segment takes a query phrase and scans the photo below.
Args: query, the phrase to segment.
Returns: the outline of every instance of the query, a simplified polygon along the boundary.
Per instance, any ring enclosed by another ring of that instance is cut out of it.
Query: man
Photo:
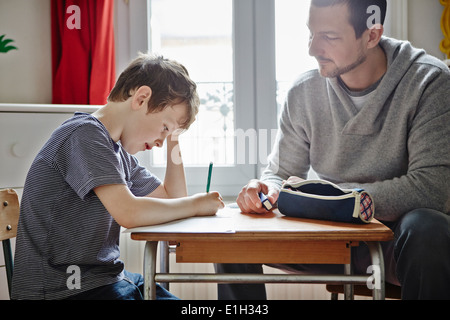
[[[450,124],[450,73],[445,64],[404,42],[383,37],[383,26],[386,10],[386,0],[312,0],[308,24],[310,31],[309,53],[318,60],[318,69],[303,74],[290,89],[280,120],[278,136],[267,167],[260,180],[252,180],[242,190],[236,201],[243,212],[264,213],[257,192],[266,193],[272,204],[276,202],[282,182],[288,179],[305,179],[311,166],[322,179],[333,182],[344,188],[363,188],[371,194],[374,200],[377,218],[394,231],[396,239],[383,244],[387,281],[402,286],[402,299],[450,299],[450,186]],[[219,285],[219,299],[262,299],[266,297],[264,285]],[[370,264],[367,248],[362,244],[352,252],[354,272],[364,274]],[[306,265],[278,265],[275,267],[302,272],[343,272],[342,266]],[[217,272],[244,273],[262,273],[262,265],[222,265],[216,265]]]

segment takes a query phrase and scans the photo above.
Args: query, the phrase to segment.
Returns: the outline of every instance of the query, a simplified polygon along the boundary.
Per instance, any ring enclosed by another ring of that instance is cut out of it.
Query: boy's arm
[[[166,139],[167,143],[167,158],[166,171],[164,180],[163,185],[167,192],[169,198],[187,197],[187,190],[185,174],[179,143],[179,134],[174,133]]]
[[[94,191],[107,210],[120,226],[129,228],[159,224],[175,220],[196,216],[205,216],[214,215],[219,209],[225,207],[219,193],[213,192],[203,194],[199,194],[188,197],[173,199],[160,199],[148,197],[137,197],[132,194],[126,185],[118,184],[113,185],[105,185],[95,188]]]
[[[166,199],[176,198],[187,197],[187,190],[184,167],[182,160],[181,153],[178,140],[178,135],[173,134],[166,139],[167,143],[167,160],[166,171],[164,181],[158,188],[148,195],[155,198],[168,198]]]

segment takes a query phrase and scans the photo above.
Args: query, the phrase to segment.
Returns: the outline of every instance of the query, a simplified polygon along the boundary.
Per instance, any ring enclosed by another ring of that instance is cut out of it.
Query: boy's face
[[[154,147],[162,147],[166,138],[180,128],[180,124],[183,123],[187,116],[187,106],[184,104],[176,104],[178,105],[169,106],[159,112],[152,113],[148,113],[146,106],[136,111],[133,118],[133,121],[128,123],[127,127],[122,131],[121,142],[122,146],[129,154],[134,154],[140,151],[150,150]]]
[[[308,24],[310,31],[309,54],[314,57],[318,62],[320,72],[322,76],[333,78],[348,73],[355,69],[366,60],[366,52],[363,46],[363,37],[356,39],[356,35],[353,27],[349,21],[349,11],[347,5],[338,5],[326,7],[316,7],[312,5],[310,9]]]

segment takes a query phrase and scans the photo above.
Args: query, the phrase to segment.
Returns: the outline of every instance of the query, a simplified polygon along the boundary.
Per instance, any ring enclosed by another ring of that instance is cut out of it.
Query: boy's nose
[[[155,142],[155,146],[161,148],[162,147],[164,142],[162,141],[164,140],[156,140]]]

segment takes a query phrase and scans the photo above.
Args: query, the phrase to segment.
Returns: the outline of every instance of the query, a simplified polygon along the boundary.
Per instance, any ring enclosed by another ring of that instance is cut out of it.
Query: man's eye
[[[330,41],[336,40],[339,38],[336,37],[324,36],[325,40]]]

